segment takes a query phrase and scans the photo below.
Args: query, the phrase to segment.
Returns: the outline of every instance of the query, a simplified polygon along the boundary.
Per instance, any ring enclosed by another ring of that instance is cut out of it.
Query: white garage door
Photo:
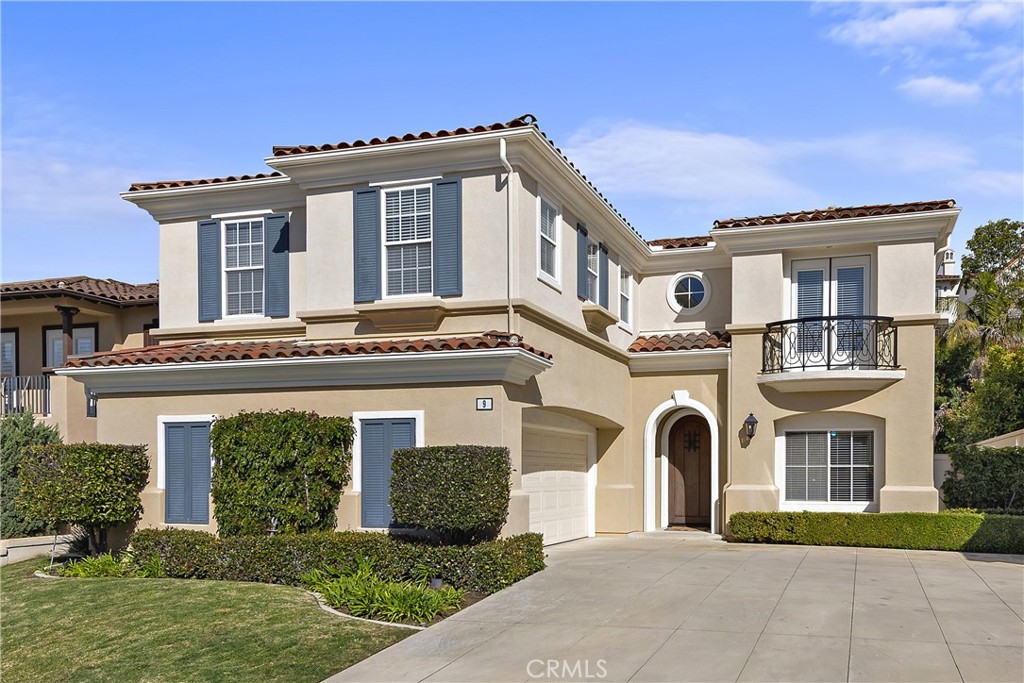
[[[529,495],[530,531],[543,534],[545,545],[581,538],[587,536],[588,526],[587,463],[587,436],[533,428],[523,428],[523,468],[522,487]]]

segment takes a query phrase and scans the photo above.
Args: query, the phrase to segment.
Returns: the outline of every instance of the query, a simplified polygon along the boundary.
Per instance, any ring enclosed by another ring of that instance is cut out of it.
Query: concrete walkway
[[[332,681],[809,681],[1023,681],[1024,673],[1024,558],[935,552],[726,544],[665,532],[626,538],[595,538],[549,548],[549,568],[332,677]]]

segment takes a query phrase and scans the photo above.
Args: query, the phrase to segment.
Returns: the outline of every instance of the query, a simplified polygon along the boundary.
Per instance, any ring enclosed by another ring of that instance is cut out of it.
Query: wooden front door
[[[711,469],[710,431],[705,420],[698,416],[686,416],[676,422],[671,429],[669,440],[669,465],[668,486],[670,523],[693,526],[709,526],[711,515]]]

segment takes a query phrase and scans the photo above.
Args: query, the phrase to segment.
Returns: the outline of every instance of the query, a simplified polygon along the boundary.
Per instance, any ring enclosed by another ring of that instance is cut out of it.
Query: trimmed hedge
[[[541,534],[526,534],[472,545],[444,546],[372,532],[321,532],[293,535],[221,537],[205,532],[180,529],[144,529],[131,536],[130,553],[138,565],[159,566],[167,577],[244,581],[300,585],[303,575],[320,568],[351,569],[368,560],[381,580],[396,582],[413,580],[425,574],[441,578],[456,588],[489,593],[497,591],[545,568]]]
[[[350,418],[320,416],[315,413],[287,410],[283,411],[247,412],[216,420],[212,426],[210,438],[215,461],[211,489],[219,532],[224,536],[275,533],[292,534],[335,529],[336,513],[342,490],[350,479],[351,447],[354,431]]]
[[[1024,517],[954,512],[930,513],[843,513],[818,512],[737,512],[729,520],[730,539],[743,542],[866,547],[1018,554],[1024,553]]]
[[[979,508],[1020,510],[1024,515],[1024,447],[989,448],[971,445],[954,447],[950,454],[951,467],[942,486],[943,497],[948,507]]]
[[[510,495],[510,479],[511,467],[508,448],[476,445],[454,445],[398,449],[392,454],[392,473],[390,481],[390,498],[394,521],[401,525],[409,525],[430,531],[445,543],[466,543],[496,538],[507,517]]]

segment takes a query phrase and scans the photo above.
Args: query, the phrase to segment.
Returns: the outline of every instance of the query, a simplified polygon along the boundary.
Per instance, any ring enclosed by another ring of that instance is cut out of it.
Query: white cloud
[[[977,101],[982,93],[982,86],[976,83],[967,83],[940,76],[928,76],[906,80],[897,87],[911,98],[935,104],[967,104]]]
[[[842,18],[826,31],[832,40],[890,60],[882,74],[893,64],[901,65],[907,72],[898,88],[909,96],[924,102],[941,105],[978,100],[987,90],[998,95],[1014,94],[1021,91],[1024,78],[1024,47],[1020,28],[1024,18],[1024,4],[1017,2],[948,2],[927,4],[891,3],[830,4],[831,15]],[[955,71],[956,77],[935,73],[941,70]]]
[[[623,200],[637,199],[643,202],[661,202],[668,210],[690,215],[732,215],[741,211],[787,210],[831,204],[858,196],[857,187],[895,188],[896,194],[881,199],[900,200],[902,193],[923,187],[939,194],[948,191],[956,195],[961,189],[992,197],[1019,198],[1022,186],[1021,172],[983,168],[974,149],[944,137],[897,129],[851,133],[827,137],[776,139],[758,139],[725,133],[663,127],[632,121],[581,131],[571,137],[564,151],[604,192]]]
[[[982,170],[976,170],[967,174],[964,179],[964,185],[986,196],[1008,196],[1019,195],[1024,187],[1024,172],[1016,171]]]
[[[634,122],[623,122],[598,133],[583,130],[569,138],[567,155],[601,182],[601,187],[609,191],[646,195],[655,195],[711,201],[728,200],[739,194],[756,197],[790,196],[803,194],[804,190],[796,183],[784,177],[777,152],[772,147],[747,138],[725,134],[666,129]]]

